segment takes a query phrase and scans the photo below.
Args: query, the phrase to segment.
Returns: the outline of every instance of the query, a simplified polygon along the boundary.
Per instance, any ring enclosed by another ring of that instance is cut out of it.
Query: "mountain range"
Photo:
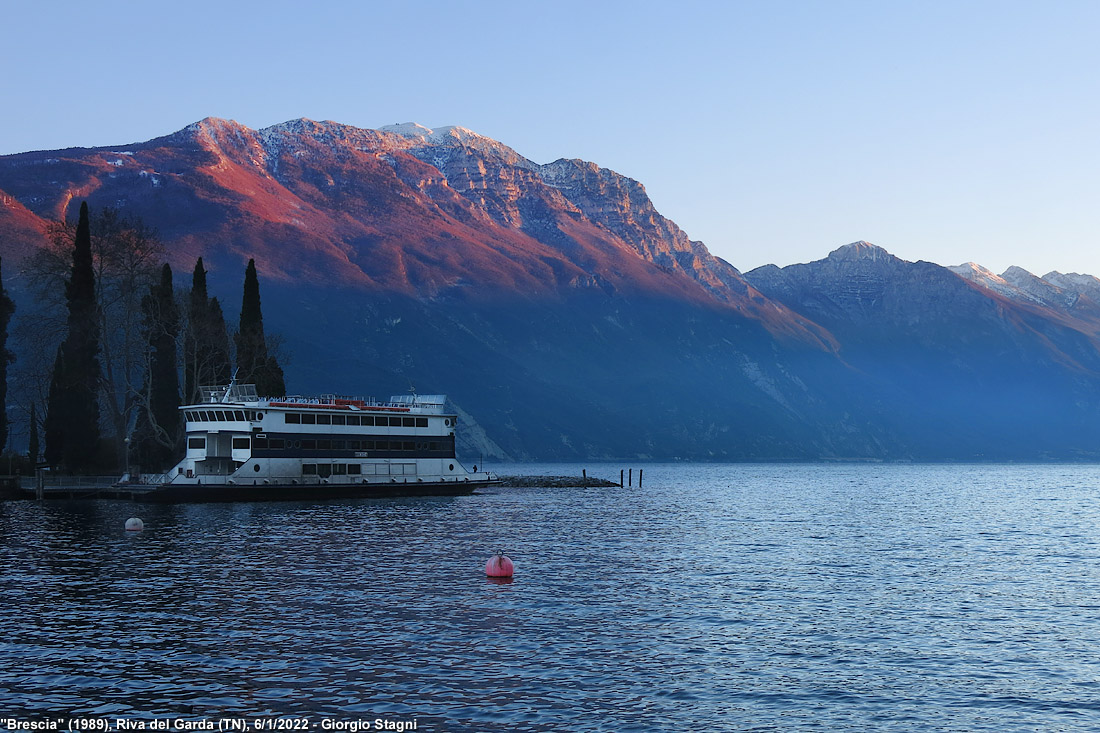
[[[137,215],[158,230],[180,285],[200,255],[209,269],[209,285],[231,311],[247,260],[254,257],[260,272],[265,322],[286,339],[288,387],[301,393],[447,393],[463,422],[464,456],[505,459],[918,460],[1072,460],[1100,458],[1100,280],[1087,275],[1050,273],[1040,278],[1015,267],[998,276],[973,263],[952,267],[902,260],[865,241],[845,245],[817,262],[741,273],[658,212],[640,183],[590,162],[567,159],[537,165],[503,144],[457,126],[433,130],[410,123],[373,130],[301,119],[258,130],[210,117],[165,137],[131,145],[0,155],[0,251],[5,261],[5,284],[21,295],[17,263],[42,244],[46,223],[73,217],[80,201]]]

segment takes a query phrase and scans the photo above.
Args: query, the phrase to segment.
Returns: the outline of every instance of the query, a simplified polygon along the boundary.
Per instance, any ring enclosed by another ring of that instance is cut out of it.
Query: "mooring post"
[[[587,478],[586,469],[582,469],[582,486],[587,489]]]
[[[645,469],[639,469],[639,482],[638,487],[641,488],[642,486],[643,474],[643,470]]]
[[[632,468],[628,470],[628,486],[632,486],[632,476],[633,470]]]
[[[624,470],[620,469],[620,488],[624,488]]]

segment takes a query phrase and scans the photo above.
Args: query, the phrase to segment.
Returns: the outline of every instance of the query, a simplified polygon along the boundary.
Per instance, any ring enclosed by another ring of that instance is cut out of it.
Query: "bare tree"
[[[91,220],[93,266],[96,278],[96,297],[101,333],[102,399],[103,417],[109,432],[114,434],[119,451],[124,450],[124,440],[132,426],[147,363],[147,344],[142,332],[141,300],[157,277],[164,250],[155,231],[138,218],[125,216],[116,209],[105,208]],[[24,272],[37,300],[35,306],[14,330],[24,368],[16,380],[21,402],[44,401],[47,393],[52,356],[65,331],[64,284],[70,267],[75,225],[69,222],[57,222],[48,227],[46,245],[25,261]]]

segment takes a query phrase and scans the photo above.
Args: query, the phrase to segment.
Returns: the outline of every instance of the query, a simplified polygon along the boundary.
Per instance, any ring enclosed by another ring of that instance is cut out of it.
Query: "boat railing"
[[[107,488],[116,484],[119,480],[118,475],[102,476],[80,476],[60,474],[47,471],[41,471],[41,485],[45,488],[57,488],[88,489]],[[19,476],[20,487],[27,489],[34,489],[38,484],[37,476],[31,475],[29,476]]]

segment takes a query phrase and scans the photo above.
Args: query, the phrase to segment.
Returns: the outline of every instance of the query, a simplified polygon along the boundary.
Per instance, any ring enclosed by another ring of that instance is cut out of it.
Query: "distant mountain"
[[[158,228],[181,284],[200,254],[210,269],[210,286],[233,313],[246,261],[254,257],[259,265],[266,323],[287,338],[289,386],[296,391],[388,394],[409,389],[448,393],[465,423],[466,456],[559,459],[884,459],[1067,458],[1100,456],[1100,422],[1091,417],[1100,395],[1093,294],[1083,276],[1046,277],[1051,293],[1021,278],[984,283],[929,263],[907,263],[866,242],[847,245],[820,262],[740,273],[659,213],[638,182],[589,162],[561,159],[541,166],[494,140],[457,126],[431,130],[411,123],[374,130],[300,119],[256,131],[226,120],[206,119],[165,137],[121,146],[26,153],[0,157],[0,252],[5,258],[6,284],[19,288],[9,263],[39,246],[46,222],[72,216],[79,201],[122,208]]]
[[[892,404],[893,428],[912,452],[939,455],[955,452],[986,458],[1007,458],[1023,455],[1059,455],[1071,444],[1087,454],[1098,435],[1100,348],[1085,301],[1016,268],[999,277],[974,264],[949,269],[927,262],[906,262],[867,242],[857,242],[833,251],[825,260],[782,268],[767,266],[746,273],[746,279],[763,293],[827,328],[839,340],[839,356],[867,377],[868,388],[878,392],[883,404]],[[1087,431],[1088,440],[1079,440],[1078,431]]]
[[[1068,318],[1076,328],[1092,334],[1100,334],[1100,280],[1090,275],[1049,273],[1041,278],[1019,267],[1012,266],[999,276],[973,262],[947,268],[970,281],[1020,304],[1045,309],[1048,317],[1064,319]]]

